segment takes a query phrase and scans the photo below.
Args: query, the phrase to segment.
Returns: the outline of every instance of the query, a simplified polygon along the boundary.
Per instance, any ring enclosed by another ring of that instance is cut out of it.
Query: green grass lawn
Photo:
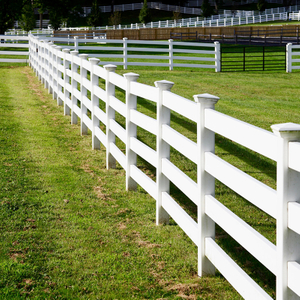
[[[1,193],[0,208],[0,299],[222,299],[237,299],[241,298],[218,272],[215,277],[197,278],[197,249],[172,219],[169,226],[155,226],[155,201],[140,188],[135,192],[125,192],[125,173],[118,164],[116,169],[107,171],[105,167],[105,148],[95,151],[91,149],[91,135],[80,137],[78,125],[71,125],[70,120],[38,81],[30,67],[0,67],[0,74],[0,147],[1,151],[0,176]],[[300,123],[299,112],[299,73],[287,74],[283,72],[223,73],[194,69],[168,72],[158,68],[141,69],[132,67],[128,70],[118,69],[117,73],[136,72],[140,74],[139,81],[153,86],[155,80],[167,79],[175,83],[172,91],[189,99],[195,94],[210,93],[220,97],[216,110],[268,130],[272,124],[288,122]],[[275,163],[221,137],[216,136],[216,154],[275,189]],[[216,181],[216,198],[222,202],[270,240],[275,243],[275,220],[258,210],[220,183]],[[228,236],[221,228],[216,227],[216,240],[273,298],[275,294],[275,278],[271,274]],[[196,131],[195,124],[173,113],[171,119],[172,127],[194,140]],[[171,160],[195,180],[195,165],[172,149]],[[171,186],[171,195],[196,219],[196,208],[176,187]],[[138,110],[155,117],[155,105],[143,99],[138,99]],[[150,145],[152,137],[138,128],[138,137]],[[147,168],[147,164],[139,158],[138,163],[140,168]],[[124,126],[124,119],[117,114],[117,121]],[[116,97],[123,98],[123,93],[117,89]],[[153,177],[153,171],[150,167],[148,173]]]

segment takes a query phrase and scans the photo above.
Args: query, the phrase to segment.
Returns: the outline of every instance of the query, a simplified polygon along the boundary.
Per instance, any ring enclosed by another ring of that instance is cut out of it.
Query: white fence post
[[[115,135],[110,129],[110,121],[111,119],[115,119],[115,113],[114,109],[110,106],[110,96],[114,96],[115,94],[115,86],[111,83],[110,82],[110,73],[115,71],[117,67],[117,66],[109,64],[104,66],[104,67],[106,71],[106,167],[107,169],[114,168],[115,168],[116,164],[116,162],[115,158],[111,155],[110,150],[110,143],[115,143]]]
[[[39,74],[40,76],[39,78],[42,84],[44,84],[44,79],[45,81],[44,75],[45,77],[44,70],[44,59],[45,53],[44,42],[45,41],[41,40],[39,50],[40,66],[40,70]]]
[[[286,46],[286,72],[292,72],[292,43],[288,43]]]
[[[170,222],[169,221],[169,216],[162,206],[162,193],[165,192],[169,193],[170,185],[168,178],[162,173],[162,159],[170,159],[170,148],[169,144],[165,142],[162,138],[162,129],[163,125],[170,125],[170,109],[163,106],[163,95],[165,91],[170,91],[174,83],[169,81],[161,80],[163,81],[156,81],[154,85],[158,88],[157,111],[157,134],[156,145],[157,157],[156,180],[157,191],[156,208],[156,225]]]
[[[221,60],[220,47],[220,43],[218,42],[214,42],[215,48],[215,72],[220,72],[221,70]]]
[[[74,36],[74,46],[75,50],[79,51],[78,50],[78,36]]]
[[[75,106],[77,106],[77,99],[75,96],[75,89],[77,89],[77,82],[74,77],[74,73],[77,73],[78,71],[78,66],[79,65],[75,64],[74,59],[77,55],[78,57],[78,51],[76,50],[72,51],[71,52],[71,56],[72,54],[71,61],[71,70],[72,74],[71,83],[71,89],[72,91],[70,99],[71,97],[71,124],[77,124],[78,120],[77,114],[75,112]],[[65,101],[64,105],[66,114],[70,115],[70,108],[66,100]]]
[[[199,202],[198,207],[198,275],[201,276],[215,273],[215,268],[211,262],[207,258],[205,254],[205,237],[212,237],[214,240],[215,234],[215,224],[205,213],[205,196],[210,195],[214,196],[215,190],[215,179],[205,171],[205,152],[210,152],[214,153],[215,145],[215,133],[205,128],[205,109],[214,109],[215,104],[218,102],[219,98],[209,94],[201,94],[199,95],[194,95],[194,99],[198,106],[197,138],[198,155],[197,162],[197,173],[198,195]]]
[[[131,142],[130,140],[132,137],[135,138],[137,137],[137,127],[130,119],[131,114],[130,111],[137,109],[137,96],[131,94],[131,82],[136,82],[140,75],[133,73],[127,73],[123,75],[126,79],[127,82],[126,87],[126,171],[126,190],[136,190],[137,186],[136,182],[131,178],[130,173],[130,165],[136,165],[137,157],[135,152],[131,150]]]
[[[70,63],[70,62],[66,60],[66,55],[70,53],[70,49],[64,49],[62,50],[64,53],[63,61],[64,71],[63,75],[64,79],[64,100],[63,98],[64,104],[64,115],[70,115],[70,109],[67,105],[66,103],[67,101],[65,100],[70,98],[70,94],[67,89],[67,84],[69,84],[70,77],[68,76],[67,75],[67,71],[65,70],[69,69]]]
[[[51,86],[52,92],[52,98],[54,99],[56,98],[55,95],[57,72],[56,54],[56,50],[55,49],[56,47],[57,46],[52,43],[51,47],[52,63],[52,88]]]
[[[87,114],[87,108],[84,103],[84,97],[87,97],[87,89],[84,87],[83,82],[84,78],[87,78],[87,71],[83,66],[83,61],[88,59],[88,54],[79,54],[80,60],[81,58],[80,71],[80,75],[81,79],[80,86],[81,100],[80,98],[81,107],[80,112],[81,110],[81,135],[86,135],[88,131],[88,126],[84,123],[83,118],[84,120],[83,116]]]
[[[43,78],[44,76],[44,88],[47,89],[48,87],[48,79],[49,67],[48,63],[49,65],[49,59],[48,46],[48,42],[46,39],[44,42],[44,63],[43,68],[44,74]]]
[[[277,237],[276,245],[277,249],[277,257],[276,298],[278,300],[300,299],[288,288],[288,262],[296,261],[300,262],[300,239],[297,233],[288,228],[288,202],[298,202],[299,200],[300,173],[289,168],[289,142],[294,141],[300,141],[300,124],[288,123],[273,125],[271,127],[274,133],[278,138],[277,180],[277,203],[278,207],[276,235]]]
[[[127,69],[127,64],[128,60],[127,53],[127,46],[128,38],[124,37],[123,40],[123,68],[126,69]]]
[[[173,70],[173,39],[169,39],[168,41],[169,43],[169,70]]]
[[[49,94],[53,93],[53,79],[54,67],[53,50],[54,44],[51,42],[49,42],[48,45],[49,63],[49,79],[48,92]]]
[[[56,99],[56,97],[55,93],[57,84],[56,85],[57,79],[57,66],[56,55],[56,51],[55,49],[56,47],[57,46],[52,43],[51,47],[52,59],[52,98],[55,99]]]
[[[95,116],[95,107],[99,107],[99,98],[94,94],[95,87],[99,85],[99,79],[97,75],[95,75],[94,68],[99,64],[100,60],[96,58],[90,58],[89,60],[91,64],[90,78],[91,84],[91,95],[92,109],[91,113],[92,121],[92,149],[100,149],[100,140],[96,137],[95,132],[95,128],[99,127],[100,121],[99,123],[99,119]]]
[[[59,52],[61,52],[62,48],[61,46],[57,46],[55,47],[56,59],[56,70],[57,74],[56,79],[56,83],[54,93],[54,97],[56,97],[57,101],[57,106],[62,105],[62,99],[58,95],[62,93],[62,89],[64,87],[60,84],[60,80],[62,77],[62,73],[59,69],[59,65],[62,65],[62,60],[58,55]]]

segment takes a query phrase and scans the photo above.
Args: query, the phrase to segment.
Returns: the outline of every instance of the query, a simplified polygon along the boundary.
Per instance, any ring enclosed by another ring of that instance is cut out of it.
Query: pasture
[[[70,118],[63,115],[63,111],[46,91],[28,67],[2,68],[0,69],[1,151],[0,177],[1,185],[0,222],[1,237],[0,246],[0,299],[39,298],[54,299],[240,299],[240,297],[219,273],[214,277],[197,278],[197,249],[173,220],[168,226],[155,226],[155,201],[140,188],[135,192],[125,192],[125,172],[117,165],[117,169],[106,171],[105,166],[105,149],[92,151],[90,136],[79,136],[79,126],[70,124]],[[127,70],[117,70],[120,75],[131,71],[141,74],[138,81],[152,86],[155,80],[165,79],[174,82],[173,92],[192,100],[194,94],[209,93],[220,97],[216,110],[264,129],[270,130],[270,125],[288,122],[300,123],[299,112],[299,73],[290,74],[269,72],[223,73],[195,69],[170,72],[156,68],[131,67]],[[216,136],[216,154],[274,189],[276,180],[276,168],[274,163],[220,136]],[[272,242],[275,243],[275,220],[260,211],[220,183],[216,182],[216,196],[219,200]],[[275,279],[272,274],[238,245],[221,228],[217,227],[216,240],[249,275],[274,297]],[[171,122],[173,127],[193,139],[196,130],[195,125],[176,114],[171,114]],[[172,149],[170,154],[178,167],[195,179],[195,166]],[[196,219],[196,208],[182,193],[173,186],[170,191],[180,204]],[[139,110],[151,116],[155,114],[155,105],[143,99],[138,99]],[[149,176],[155,177],[154,170],[141,159],[137,162],[140,168],[147,168]],[[150,146],[154,137],[139,130],[140,138]],[[124,126],[124,119],[117,115],[116,120]],[[121,92],[117,90],[116,97],[123,98]]]

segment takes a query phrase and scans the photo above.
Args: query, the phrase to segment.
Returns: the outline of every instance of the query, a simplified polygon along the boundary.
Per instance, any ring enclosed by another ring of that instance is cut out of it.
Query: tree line
[[[91,11],[86,20],[87,24],[94,27],[102,25],[102,18],[101,11],[99,7],[101,5],[108,4],[101,0],[93,0],[89,1],[83,0],[0,0],[0,34],[4,34],[6,30],[14,27],[14,22],[18,21],[24,31],[29,31],[35,28],[37,20],[36,16],[39,15],[40,23],[40,29],[42,26],[42,18],[46,15],[52,28],[56,30],[63,24],[67,24],[69,27],[78,26],[81,17],[83,13],[83,7],[87,6],[91,7]],[[140,20],[143,24],[150,20],[150,11],[147,6],[147,0],[144,0],[144,5],[140,13]],[[120,20],[120,12],[114,12],[114,6],[118,2],[114,0],[110,0],[109,3],[112,7],[112,14],[109,21],[114,24],[119,24]]]
[[[86,20],[87,25],[95,27],[102,25],[102,17],[99,5],[111,5],[112,11],[109,21],[112,25],[120,24],[121,20],[120,12],[114,11],[114,5],[119,4],[119,2],[126,2],[121,0],[0,0],[0,34],[4,34],[7,29],[13,28],[15,21],[18,21],[24,31],[30,31],[36,27],[36,16],[39,15],[40,25],[39,27],[42,28],[42,24],[43,16],[46,14],[50,22],[52,28],[56,30],[63,24],[67,24],[67,26],[72,27],[79,26],[81,17],[83,13],[83,7],[87,6],[91,7],[91,11]],[[214,0],[214,8],[210,5],[209,0],[203,0],[201,8],[203,17],[207,17],[217,12],[223,5],[223,0]],[[144,0],[144,5],[140,12],[139,19],[140,23],[146,23],[151,21],[151,13],[147,5],[147,0]],[[167,3],[171,1],[173,5],[183,6],[186,0],[164,0],[159,2]],[[266,4],[266,0],[257,0],[257,9],[261,10],[265,9]],[[180,19],[180,12],[173,12],[174,19]],[[286,5],[290,5],[293,0],[284,0]],[[128,0],[127,2],[140,2],[142,0]],[[234,0],[234,3],[242,3],[241,0]]]

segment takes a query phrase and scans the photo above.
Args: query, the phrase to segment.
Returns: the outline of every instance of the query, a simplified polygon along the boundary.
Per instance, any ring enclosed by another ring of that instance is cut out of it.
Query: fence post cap
[[[79,57],[82,59],[87,60],[88,56],[88,54],[79,54]]]
[[[128,38],[126,37],[124,37],[123,40],[128,40]]]
[[[112,64],[106,64],[108,65],[104,65],[104,69],[110,72],[114,72],[116,70],[117,66]]]
[[[275,124],[271,126],[271,128],[274,134],[279,137],[286,139],[296,138],[300,138],[300,124],[292,123],[282,123],[280,124]]]
[[[194,97],[194,101],[198,103],[208,102],[209,103],[216,104],[220,98],[216,96],[206,93],[202,94],[200,94],[192,96]]]
[[[70,52],[72,55],[77,56],[79,52],[76,50],[74,50]]]
[[[62,51],[66,53],[70,53],[70,49],[66,48],[65,47]]]
[[[155,87],[160,88],[160,89],[169,91],[173,87],[174,83],[166,80],[162,80],[160,81],[156,81],[154,82],[155,86]]]
[[[59,51],[63,50],[62,49],[62,47],[60,46],[56,46],[55,44],[55,49]]]
[[[90,61],[92,65],[97,65],[100,61],[100,59],[96,58],[89,58],[89,62]]]
[[[129,72],[131,73],[126,73],[122,75],[128,80],[131,81],[137,81],[137,79],[138,79],[140,75],[135,73]]]

